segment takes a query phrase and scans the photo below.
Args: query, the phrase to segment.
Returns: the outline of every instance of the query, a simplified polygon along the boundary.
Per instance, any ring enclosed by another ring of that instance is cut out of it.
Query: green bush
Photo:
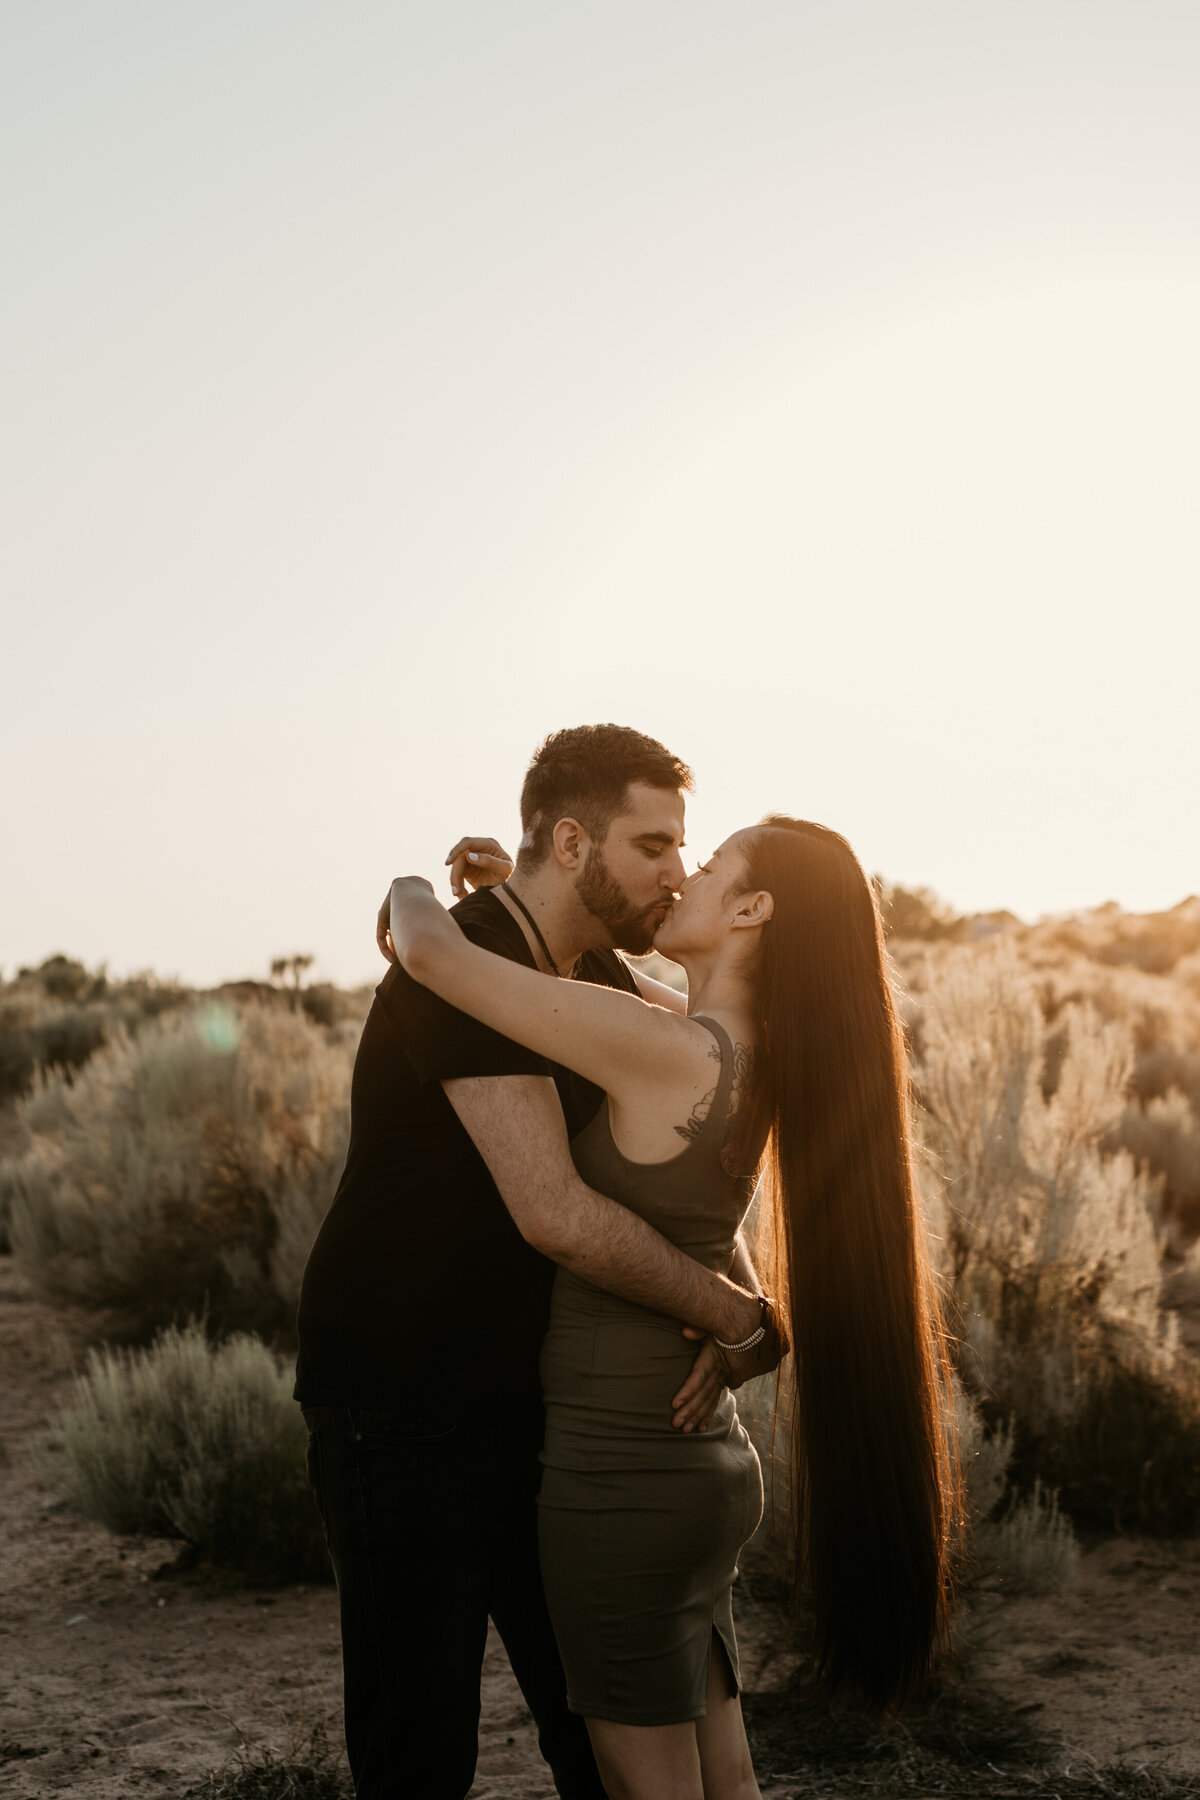
[[[184,1330],[169,1329],[149,1348],[138,1351],[93,1351],[60,1423],[69,1501],[116,1533],[180,1538],[197,1557],[260,1583],[329,1579],[329,1565],[305,1469],[305,1431],[299,1410],[291,1398],[292,1374],[257,1339],[239,1334],[214,1347],[196,1324]]]
[[[311,1025],[302,1012],[271,1006],[230,1007],[209,1002],[147,1023],[134,1039],[123,1032],[72,1076],[52,1073],[16,1110],[31,1147],[5,1171],[13,1250],[45,1296],[105,1311],[108,1335],[143,1342],[164,1325],[203,1315],[215,1332],[246,1328],[283,1339],[291,1332],[303,1263],[334,1188],[347,1142],[352,1046],[345,1033],[331,1034]]]

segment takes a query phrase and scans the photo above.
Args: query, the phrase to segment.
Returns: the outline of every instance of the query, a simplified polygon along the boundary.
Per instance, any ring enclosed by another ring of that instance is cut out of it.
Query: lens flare
[[[225,1005],[213,1003],[204,1009],[199,1018],[198,1029],[200,1037],[213,1050],[222,1054],[233,1054],[237,1049],[242,1033],[242,1025],[238,1015]]]

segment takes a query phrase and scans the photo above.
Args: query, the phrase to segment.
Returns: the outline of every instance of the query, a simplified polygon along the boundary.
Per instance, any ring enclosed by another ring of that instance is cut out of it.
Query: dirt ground
[[[288,1750],[324,1718],[334,1739],[340,1730],[338,1633],[332,1588],[250,1592],[207,1579],[158,1577],[176,1547],[163,1541],[121,1540],[73,1516],[54,1498],[48,1420],[64,1400],[82,1341],[78,1323],[35,1302],[9,1258],[0,1258],[0,1464],[4,1547],[0,1589],[0,1793],[24,1800],[64,1794],[84,1800],[178,1797],[249,1742]],[[1089,1761],[1160,1765],[1200,1796],[1200,1545],[1123,1540],[1108,1541],[1086,1554],[1077,1586],[1051,1601],[982,1596],[964,1627],[973,1684],[1058,1746],[1053,1760],[1066,1771]],[[476,1800],[553,1800],[527,1714],[497,1642],[487,1652]],[[770,1651],[769,1610],[749,1601],[740,1612],[751,1699],[765,1705],[788,1671]],[[764,1800],[782,1800],[796,1791],[779,1756],[764,1746]],[[964,1771],[961,1800],[974,1792]]]

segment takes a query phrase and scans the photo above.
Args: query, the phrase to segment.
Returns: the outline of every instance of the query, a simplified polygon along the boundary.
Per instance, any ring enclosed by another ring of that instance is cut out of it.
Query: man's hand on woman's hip
[[[674,1426],[686,1432],[704,1429],[710,1421],[724,1388],[736,1389],[752,1378],[775,1371],[788,1352],[789,1346],[775,1303],[768,1299],[763,1303],[762,1318],[763,1336],[744,1351],[731,1350],[696,1326],[683,1327],[683,1336],[702,1345],[689,1377],[672,1401]]]

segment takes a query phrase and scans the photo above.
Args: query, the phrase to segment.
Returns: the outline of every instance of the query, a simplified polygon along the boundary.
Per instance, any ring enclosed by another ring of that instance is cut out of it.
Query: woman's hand
[[[467,884],[474,889],[497,885],[507,880],[514,868],[513,860],[495,838],[465,836],[460,839],[447,854],[445,862],[450,869],[451,890],[456,897],[461,897],[467,892]]]
[[[687,1433],[704,1430],[710,1422],[727,1384],[724,1366],[712,1340],[694,1328],[688,1326],[683,1333],[686,1337],[703,1340],[691,1371],[683,1386],[673,1399],[673,1427]]]
[[[399,884],[412,882],[432,895],[434,891],[431,883],[421,877],[413,876],[405,878],[397,878],[390,886],[379,909],[377,917],[376,942],[382,954],[389,963],[398,961],[390,929],[391,909],[393,889]]]
[[[682,1333],[688,1339],[701,1342],[702,1349],[686,1382],[673,1401],[676,1412],[672,1422],[682,1430],[702,1429],[712,1416],[722,1387],[735,1389],[757,1376],[770,1373],[779,1366],[790,1347],[774,1301],[768,1299],[763,1315],[764,1337],[748,1351],[736,1355],[722,1348],[717,1340],[698,1327],[685,1326]]]

